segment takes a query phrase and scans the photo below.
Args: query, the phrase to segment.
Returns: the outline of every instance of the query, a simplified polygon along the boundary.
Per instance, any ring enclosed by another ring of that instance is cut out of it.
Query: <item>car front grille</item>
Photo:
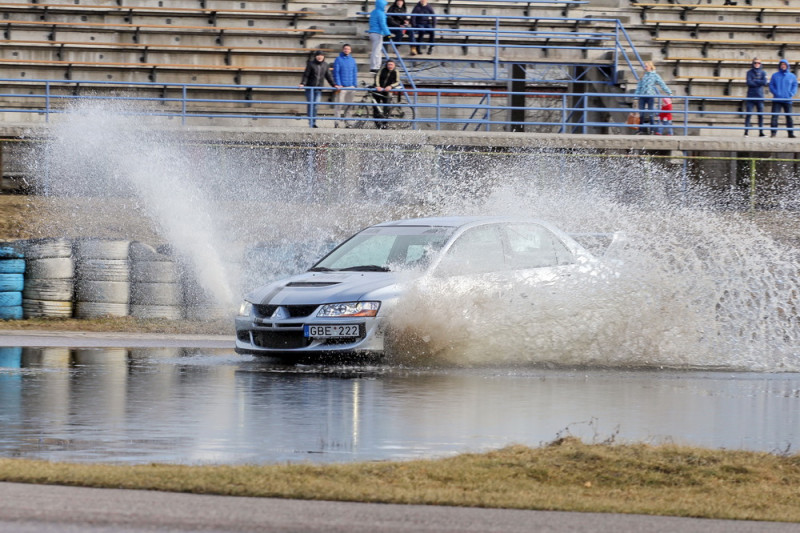
[[[259,316],[267,318],[271,317],[278,307],[284,307],[287,311],[290,318],[297,318],[306,317],[312,314],[319,306],[315,304],[313,305],[293,305],[281,306],[268,304],[266,305],[256,305],[254,306]]]
[[[262,348],[281,349],[294,349],[306,347],[311,343],[311,339],[304,337],[302,329],[299,331],[253,331],[253,340],[255,345]]]

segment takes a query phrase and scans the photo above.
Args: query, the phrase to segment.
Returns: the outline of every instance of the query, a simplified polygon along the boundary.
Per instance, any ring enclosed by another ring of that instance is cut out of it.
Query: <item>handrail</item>
[[[640,80],[636,65],[643,70],[644,62],[620,19],[608,18],[578,17],[549,17],[502,15],[483,15],[421,14],[405,13],[409,17],[430,17],[438,20],[479,21],[494,22],[493,28],[451,28],[440,26],[432,29],[413,26],[405,28],[409,32],[432,30],[451,41],[430,43],[436,47],[471,47],[495,50],[486,60],[479,57],[470,58],[470,62],[478,64],[490,62],[494,64],[494,75],[492,79],[496,81],[506,81],[498,75],[500,63],[536,63],[541,61],[520,59],[501,61],[501,49],[563,49],[605,51],[611,52],[614,76],[613,83],[618,81],[617,74],[621,58],[633,74],[635,81]],[[502,29],[502,24],[507,22],[522,23],[528,21],[538,24],[550,22],[573,25],[574,31]],[[389,46],[397,59],[404,62],[402,66],[409,80],[413,78],[411,71],[404,64],[405,60],[397,49],[397,44],[392,41]],[[613,41],[613,46],[589,46],[588,41]],[[604,31],[590,29],[595,25],[604,23],[614,27]],[[576,43],[569,45],[548,43],[552,39]],[[420,62],[442,60],[417,56],[414,60]],[[469,41],[470,37],[486,38],[484,41]],[[530,44],[537,39],[542,40],[545,44]],[[584,31],[578,31],[582,23],[588,28]],[[358,12],[357,15],[367,16],[369,12]],[[464,42],[451,42],[461,38]],[[388,58],[390,54],[384,50]]]
[[[47,122],[52,115],[66,113],[69,102],[81,100],[110,100],[131,102],[130,114],[180,118],[183,125],[191,118],[243,118],[261,121],[298,121],[298,125],[305,125],[306,100],[296,86],[201,84],[103,81],[79,82],[62,80],[26,79],[1,79],[4,103],[0,108],[0,120],[4,113],[24,113],[41,114]],[[586,92],[520,92],[458,88],[437,89],[406,86],[401,89],[409,103],[389,103],[387,107],[414,107],[416,116],[409,126],[426,129],[479,128],[487,130],[516,126],[532,127],[541,131],[566,131],[616,128],[626,132],[632,131],[625,121],[628,113],[637,111],[632,105],[633,94]],[[743,99],[730,97],[673,96],[673,127],[677,134],[689,135],[699,130],[742,131],[745,112],[707,109],[708,104],[715,102],[735,108]],[[98,94],[77,94],[73,88],[89,86],[96,93],[103,87],[150,89],[159,95],[121,96],[105,96]],[[334,105],[358,106],[364,103],[342,104],[319,102],[317,121],[323,123],[335,120],[332,111]],[[527,112],[530,118],[523,121],[505,120],[511,110]],[[525,106],[516,107],[508,104],[510,96],[526,96]],[[25,95],[9,92],[15,85],[25,85]],[[591,118],[593,114],[612,116],[610,121],[602,121]],[[208,97],[211,88],[220,90],[220,98]],[[162,105],[138,108],[135,104],[156,102]],[[709,123],[711,118],[725,118],[728,122],[717,124]],[[767,117],[784,115],[766,112],[749,114]],[[286,93],[297,93],[297,100],[285,100]],[[254,98],[254,91],[266,92],[266,97]],[[608,104],[594,106],[589,103],[603,100]],[[231,94],[242,93],[244,98],[231,99]],[[29,94],[32,85],[42,92]],[[230,110],[225,111],[213,110],[216,105]],[[202,92],[203,98],[194,97],[194,92]],[[329,87],[306,88],[328,91]],[[647,95],[659,101],[662,95]],[[26,105],[14,105],[19,100]],[[365,89],[342,89],[360,91]]]

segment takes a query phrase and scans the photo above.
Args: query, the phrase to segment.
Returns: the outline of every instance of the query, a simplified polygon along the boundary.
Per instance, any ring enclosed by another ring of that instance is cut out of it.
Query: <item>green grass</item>
[[[574,438],[565,438],[541,448],[514,446],[482,454],[465,454],[446,459],[325,465],[299,464],[254,466],[102,465],[55,463],[17,459],[0,459],[0,480],[4,481],[96,487],[157,490],[204,494],[325,500],[596,512],[634,513],[708,518],[800,522],[800,455],[783,455],[738,451],[720,451],[674,446],[586,444]]]

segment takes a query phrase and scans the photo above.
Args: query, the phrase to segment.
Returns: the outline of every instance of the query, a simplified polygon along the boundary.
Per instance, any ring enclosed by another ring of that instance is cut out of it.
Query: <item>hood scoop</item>
[[[335,285],[341,283],[338,281],[323,282],[301,281],[291,282],[285,285],[285,287],[325,287]]]

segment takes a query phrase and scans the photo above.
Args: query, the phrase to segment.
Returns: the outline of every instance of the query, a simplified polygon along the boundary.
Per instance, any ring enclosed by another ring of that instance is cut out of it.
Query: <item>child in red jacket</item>
[[[661,135],[673,135],[672,118],[672,105],[671,98],[667,97],[661,99],[661,107],[659,117],[660,126],[656,134]]]

